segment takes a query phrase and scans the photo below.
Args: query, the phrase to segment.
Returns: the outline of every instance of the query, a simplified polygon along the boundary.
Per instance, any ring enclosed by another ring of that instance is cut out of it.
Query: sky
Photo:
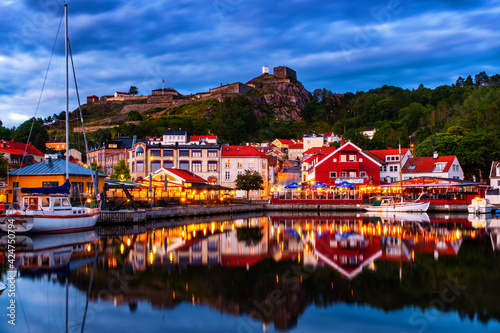
[[[130,86],[137,86],[140,95],[149,95],[153,89],[171,87],[183,94],[202,92],[226,83],[239,82],[245,83],[262,73],[262,66],[287,66],[297,71],[297,77],[309,91],[325,88],[335,93],[366,91],[386,84],[414,90],[421,84],[430,88],[453,84],[459,76],[465,77],[485,71],[489,76],[500,73],[500,0],[373,0],[337,0],[333,1],[297,0],[276,1],[210,0],[206,1],[184,0],[171,1],[161,0],[136,1],[124,0],[69,0],[69,35],[81,101],[86,103],[86,95],[112,95],[116,91],[128,92]],[[0,32],[0,119],[5,127],[11,128],[34,116],[44,118],[65,110],[63,26],[55,43],[63,11],[63,0],[1,0],[0,5]],[[70,110],[77,108],[77,99],[71,93]]]

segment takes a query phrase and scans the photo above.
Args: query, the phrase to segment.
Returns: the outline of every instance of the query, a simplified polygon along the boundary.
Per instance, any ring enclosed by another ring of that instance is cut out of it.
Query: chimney
[[[340,144],[342,146],[343,146],[345,142],[344,143],[344,139],[341,139]]]
[[[438,152],[436,151],[434,151],[433,156],[434,159],[437,159],[438,157]]]

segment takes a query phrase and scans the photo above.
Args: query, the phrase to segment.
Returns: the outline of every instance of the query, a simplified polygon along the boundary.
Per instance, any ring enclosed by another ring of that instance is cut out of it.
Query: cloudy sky
[[[84,103],[89,95],[109,95],[117,91],[127,91],[131,85],[138,86],[140,96],[160,87],[164,78],[166,87],[173,87],[183,94],[202,92],[219,85],[238,81],[245,82],[261,74],[263,64],[271,67],[285,65],[297,71],[298,78],[310,92],[318,88],[327,88],[333,92],[364,91],[386,84],[412,89],[421,83],[430,88],[455,82],[458,76],[466,77],[484,71],[489,75],[500,73],[500,0],[373,0],[339,0],[331,1],[299,0],[272,1],[214,0],[203,1],[185,0],[170,1],[164,0],[135,1],[125,0],[69,0],[70,40],[74,57],[80,94]],[[64,49],[61,29],[39,107],[38,103],[62,14],[62,0],[2,0],[0,4],[2,37],[0,41],[0,119],[6,127],[16,126],[34,115],[44,118],[64,110]],[[76,99],[70,103],[70,109],[77,108]]]

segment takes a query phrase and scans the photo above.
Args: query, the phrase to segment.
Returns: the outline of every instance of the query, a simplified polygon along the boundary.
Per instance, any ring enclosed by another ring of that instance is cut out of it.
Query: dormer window
[[[440,163],[435,163],[435,167],[433,171],[434,172],[443,172],[446,165],[446,163],[438,162]]]

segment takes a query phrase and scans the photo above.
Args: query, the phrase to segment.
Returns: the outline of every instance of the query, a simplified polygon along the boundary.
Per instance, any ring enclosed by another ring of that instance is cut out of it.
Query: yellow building
[[[51,187],[62,185],[66,179],[66,163],[65,159],[55,158],[53,159],[47,159],[43,162],[36,163],[31,165],[8,173],[5,186],[5,192],[3,196],[3,202],[12,202],[15,188]],[[70,162],[68,166],[69,172],[69,180],[71,184],[70,197],[73,199],[82,198],[86,198],[94,194],[90,169],[74,163]],[[98,193],[102,193],[104,186],[104,182],[106,175],[98,173]]]
[[[52,140],[48,140],[45,144],[46,148],[55,150],[57,151],[66,150],[66,143],[64,140],[60,139],[50,139]]]

